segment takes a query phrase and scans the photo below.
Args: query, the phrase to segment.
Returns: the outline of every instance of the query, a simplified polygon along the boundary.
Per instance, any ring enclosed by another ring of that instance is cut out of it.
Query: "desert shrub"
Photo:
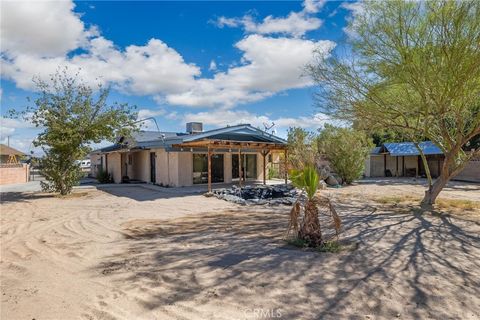
[[[335,127],[327,124],[320,133],[317,139],[317,149],[328,159],[335,171],[342,179],[345,183],[349,184],[361,177],[364,171],[365,161],[374,145],[364,132],[349,128]]]
[[[326,241],[322,243],[322,245],[317,248],[316,249],[321,252],[325,252],[336,253],[341,251],[342,249],[342,247],[340,243],[336,241]]]
[[[305,129],[297,127],[293,127],[288,130],[287,144],[288,142],[288,157],[289,167],[297,170],[301,170],[308,166],[315,166],[317,154],[315,147],[317,147],[312,142],[314,141],[315,137],[314,133],[305,130]]]
[[[97,172],[96,179],[97,179],[99,183],[105,184],[108,183],[112,183],[113,181],[112,177],[111,176],[108,172],[102,169],[101,169]]]
[[[272,167],[270,167],[268,171],[268,178],[269,180],[275,178],[279,178],[279,172],[276,168]]]

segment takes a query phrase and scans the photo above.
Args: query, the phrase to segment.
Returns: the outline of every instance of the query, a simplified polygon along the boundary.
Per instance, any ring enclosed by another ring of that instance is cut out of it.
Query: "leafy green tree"
[[[374,145],[370,138],[368,138],[365,132],[356,130],[351,128],[346,128],[336,127],[327,124],[323,130],[321,130],[317,139],[318,149],[327,158],[338,175],[342,178],[345,183],[350,184],[355,180],[361,177],[365,168],[365,161]]]
[[[137,116],[134,108],[124,104],[107,104],[109,90],[100,86],[96,91],[82,82],[77,75],[72,77],[67,74],[69,70],[65,69],[54,74],[49,83],[36,78],[34,81],[40,94],[35,101],[35,107],[30,107],[23,113],[26,120],[31,122],[37,127],[44,129],[33,142],[36,147],[41,147],[45,154],[41,161],[41,174],[46,178],[46,182],[42,182],[42,188],[46,191],[53,191],[65,195],[71,192],[73,186],[78,184],[81,174],[80,166],[75,161],[84,158],[91,150],[89,146],[92,143],[98,143],[104,140],[114,140],[117,135],[127,136],[136,128],[135,121]]]
[[[392,130],[416,144],[425,167],[429,185],[422,202],[427,205],[434,204],[437,197],[448,181],[462,170],[468,161],[480,153],[479,149],[465,150],[464,146],[474,137],[480,134],[480,1],[471,0],[457,1],[374,1],[368,0],[361,3],[361,9],[354,16],[348,28],[351,35],[348,39],[351,55],[333,56],[325,62],[320,60],[308,66],[308,71],[320,87],[316,97],[318,105],[324,112],[345,120],[354,121],[363,128]],[[426,139],[433,141],[445,154],[440,176],[434,182],[429,174],[427,159],[417,144]]]
[[[309,165],[312,166],[314,165],[317,154],[315,146],[312,142],[314,141],[315,137],[314,133],[308,131],[302,128],[298,127],[290,127],[287,132],[288,154],[288,159],[291,166],[296,169],[301,169]]]

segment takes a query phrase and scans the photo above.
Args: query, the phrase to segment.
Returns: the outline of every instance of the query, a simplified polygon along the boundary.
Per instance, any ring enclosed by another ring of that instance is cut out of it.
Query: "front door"
[[[156,159],[155,152],[151,152],[150,155],[150,181],[155,184],[156,182]]]

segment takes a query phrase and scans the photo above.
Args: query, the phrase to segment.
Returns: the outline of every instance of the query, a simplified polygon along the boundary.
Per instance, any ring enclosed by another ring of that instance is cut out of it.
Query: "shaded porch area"
[[[250,166],[249,163],[255,163],[252,161],[248,161],[248,153],[254,152],[261,155],[262,159],[262,182],[265,186],[267,182],[267,156],[273,152],[280,152],[284,154],[284,165],[287,169],[288,157],[287,146],[284,144],[270,142],[242,141],[215,139],[204,139],[200,140],[175,144],[172,147],[182,150],[189,149],[193,152],[195,150],[206,150],[206,158],[203,162],[204,166],[206,163],[206,173],[207,191],[212,192],[212,182],[221,181],[219,174],[222,161],[219,161],[217,154],[227,153],[231,155],[232,174],[232,178],[238,178],[238,185],[241,187],[245,184],[248,178],[254,176],[251,172],[256,168],[256,164]],[[284,170],[284,183],[288,183],[288,170]],[[196,179],[195,172],[195,157],[194,160],[194,184]],[[197,159],[197,163],[202,163],[201,159]],[[204,181],[200,178],[200,183]]]

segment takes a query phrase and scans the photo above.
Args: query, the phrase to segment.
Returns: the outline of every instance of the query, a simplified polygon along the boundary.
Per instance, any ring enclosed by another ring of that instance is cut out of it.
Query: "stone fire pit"
[[[280,204],[288,205],[292,205],[296,200],[299,193],[292,185],[278,184],[280,185],[255,185],[242,187],[234,186],[230,188],[214,189],[212,192],[215,197],[228,201],[243,205],[282,205]]]

